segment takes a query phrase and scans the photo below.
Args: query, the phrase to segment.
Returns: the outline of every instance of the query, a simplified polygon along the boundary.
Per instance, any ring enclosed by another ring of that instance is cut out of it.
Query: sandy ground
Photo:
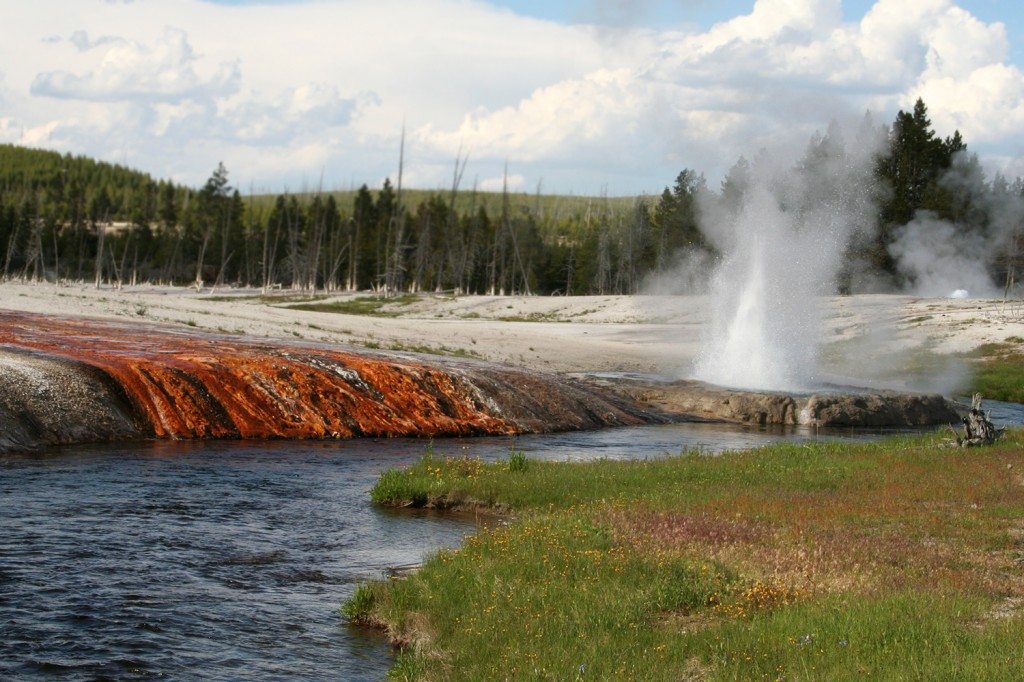
[[[258,291],[221,289],[216,291],[143,286],[119,290],[83,285],[9,282],[0,285],[0,309],[133,320],[143,324],[176,325],[225,333],[447,354],[455,353],[556,372],[625,371],[685,375],[699,348],[708,308],[704,297],[606,296],[568,297],[505,297],[424,295],[409,303],[407,298],[380,308],[375,316],[297,310],[288,307],[310,297],[293,292],[280,292],[261,298]],[[914,353],[949,357],[969,352],[982,344],[1024,337],[1024,308],[1019,301],[932,299],[893,295],[860,295],[822,300],[827,319],[821,356],[829,371],[849,377],[864,373],[865,365],[876,366],[876,374],[896,374]],[[334,296],[317,295],[316,303],[346,302],[367,294],[346,294]]]

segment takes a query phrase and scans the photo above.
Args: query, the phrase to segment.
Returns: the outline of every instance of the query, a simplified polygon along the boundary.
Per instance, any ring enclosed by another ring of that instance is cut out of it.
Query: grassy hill
[[[508,197],[510,210],[514,213],[530,211],[538,215],[556,219],[574,215],[583,215],[589,210],[597,212],[605,208],[614,213],[632,208],[639,197],[605,197],[574,195],[540,194],[523,192],[510,192]],[[481,205],[491,216],[501,214],[503,198],[502,192],[464,190],[456,196],[456,210],[462,214]],[[433,196],[441,195],[447,202],[450,195],[450,189],[403,189],[403,200],[408,207],[413,208]],[[330,190],[322,193],[334,197],[340,207],[347,209],[352,206],[356,195],[356,190]],[[255,194],[252,198],[254,209],[269,209],[278,194]],[[310,192],[292,193],[303,203],[310,201],[315,194]],[[371,194],[376,201],[379,192],[379,188],[371,188]],[[640,197],[648,201],[654,201],[657,197]]]
[[[78,191],[90,198],[102,189],[106,190],[115,209],[126,204],[128,195],[162,184],[174,184],[167,181],[159,181],[148,173],[122,165],[99,161],[90,157],[0,143],[0,196],[21,195],[28,191],[48,190],[67,195]],[[556,218],[600,210],[605,206],[613,212],[630,208],[636,201],[635,197],[605,197],[511,192],[508,197],[512,212],[530,210],[537,214]],[[457,196],[456,207],[460,214],[482,205],[491,216],[501,213],[503,198],[502,192],[487,192],[464,189]],[[434,195],[449,196],[449,189],[406,189],[402,191],[407,206],[414,207]],[[333,196],[341,208],[346,209],[352,206],[357,190],[328,190],[322,193]],[[255,193],[250,204],[257,210],[270,208],[279,193]],[[316,193],[310,192],[293,193],[303,203],[309,202]],[[375,200],[379,192],[379,188],[370,188]]]
[[[128,205],[130,197],[139,193],[155,191],[161,184],[147,173],[117,164],[111,164],[85,156],[80,156],[7,144],[0,144],[0,201],[9,204],[43,196],[52,203],[85,207],[102,192],[106,192],[113,214],[111,218],[120,218]]]

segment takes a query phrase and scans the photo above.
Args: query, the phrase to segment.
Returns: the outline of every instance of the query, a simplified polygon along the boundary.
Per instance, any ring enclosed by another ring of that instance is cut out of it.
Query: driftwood
[[[1003,434],[1005,429],[996,427],[991,420],[991,413],[986,413],[982,410],[980,394],[974,394],[972,400],[972,406],[967,415],[962,418],[964,433],[960,434],[955,427],[949,425],[954,435],[956,446],[963,448],[994,444]]]

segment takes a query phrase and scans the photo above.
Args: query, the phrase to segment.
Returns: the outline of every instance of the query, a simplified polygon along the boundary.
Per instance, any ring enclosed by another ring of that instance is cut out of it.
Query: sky
[[[450,184],[456,158],[468,158],[463,185],[500,190],[506,165],[513,190],[616,195],[658,192],[684,168],[697,169],[714,186],[740,156],[781,147],[798,149],[833,120],[887,122],[922,96],[941,136],[959,129],[989,174],[1024,175],[1024,3],[1012,0],[439,0],[0,0],[0,141],[94,156],[196,186],[222,161],[239,189],[272,192],[373,185],[396,176],[403,126],[406,139],[405,184],[434,189]]]

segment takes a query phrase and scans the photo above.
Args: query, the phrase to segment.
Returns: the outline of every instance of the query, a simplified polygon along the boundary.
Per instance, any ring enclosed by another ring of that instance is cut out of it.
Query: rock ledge
[[[749,391],[720,387],[689,380],[662,382],[639,379],[608,380],[602,378],[602,383],[611,384],[638,401],[680,418],[706,421],[764,425],[802,425],[818,427],[909,427],[945,424],[959,421],[967,408],[940,395],[904,393],[876,390],[869,391],[837,388],[833,391],[803,394]]]

